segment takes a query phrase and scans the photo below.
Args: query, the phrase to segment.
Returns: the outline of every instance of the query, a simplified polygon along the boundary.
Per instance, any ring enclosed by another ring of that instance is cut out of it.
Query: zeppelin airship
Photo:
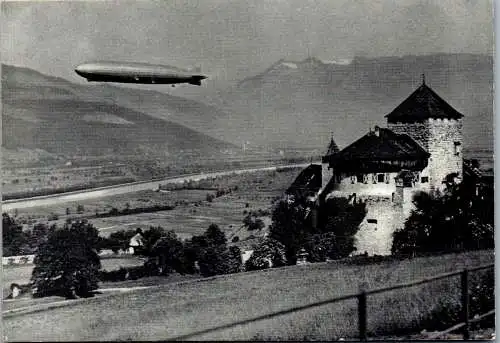
[[[75,72],[79,75],[85,78],[90,82],[108,82],[125,83],[148,84],[171,84],[172,86],[183,83],[201,86],[201,81],[207,78],[206,76],[197,74],[200,68],[194,69],[185,69],[169,66],[130,62],[90,62],[79,65],[75,68]]]

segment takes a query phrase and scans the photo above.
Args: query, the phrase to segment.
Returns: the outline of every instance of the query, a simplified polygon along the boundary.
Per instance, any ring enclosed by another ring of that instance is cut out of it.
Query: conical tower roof
[[[325,163],[330,160],[328,159],[332,156],[336,154],[340,151],[338,147],[333,138],[333,134],[332,136],[326,152],[322,159],[324,164]]]
[[[413,122],[422,122],[429,118],[438,119],[459,119],[464,116],[456,110],[438,95],[429,87],[425,83],[425,79],[424,77],[421,86],[417,89],[405,100],[390,113],[385,116],[390,124],[400,122],[406,123]]]
[[[332,136],[331,140],[330,142],[326,153],[325,156],[330,156],[335,154],[339,152],[340,151]]]

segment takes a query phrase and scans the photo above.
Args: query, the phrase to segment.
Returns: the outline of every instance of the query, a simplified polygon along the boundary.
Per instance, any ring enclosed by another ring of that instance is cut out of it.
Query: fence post
[[[463,339],[466,340],[470,339],[469,328],[469,316],[470,318],[469,309],[469,271],[465,268],[461,274],[461,281],[462,303],[462,322],[465,323],[463,330]]]
[[[367,341],[367,304],[366,297],[367,299],[366,291],[363,289],[358,295],[358,318],[359,332],[359,336],[360,340],[365,341]]]

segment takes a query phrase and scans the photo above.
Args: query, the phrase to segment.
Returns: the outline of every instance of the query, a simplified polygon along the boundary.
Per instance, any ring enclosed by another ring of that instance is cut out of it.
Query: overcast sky
[[[128,2],[120,0],[111,2],[34,2],[2,3],[1,34],[1,60],[5,63],[26,66],[75,81],[79,79],[73,72],[74,65],[91,60],[115,60],[170,64],[182,67],[198,65],[213,78],[235,80],[261,71],[280,58],[297,60],[312,55],[326,60],[349,59],[356,55],[368,57],[443,52],[492,54],[493,48],[492,2],[487,0],[337,0],[246,0],[138,1]]]

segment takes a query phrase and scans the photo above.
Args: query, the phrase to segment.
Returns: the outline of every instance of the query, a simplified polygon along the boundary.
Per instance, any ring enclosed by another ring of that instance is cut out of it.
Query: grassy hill
[[[358,292],[360,286],[364,284],[370,289],[388,286],[452,271],[494,262],[493,251],[479,251],[397,261],[388,261],[366,265],[338,261],[334,262],[281,268],[258,272],[250,272],[206,279],[196,282],[173,284],[102,298],[97,298],[73,305],[39,312],[3,318],[4,335],[11,341],[48,340],[163,340],[281,310]],[[305,339],[332,340],[340,338],[357,338],[357,304],[356,299],[342,302],[240,326],[235,328],[196,337],[193,339],[282,339],[301,340]],[[370,296],[368,300],[368,335],[373,337],[406,331],[420,332],[423,328],[419,324],[420,320],[440,303],[455,304],[460,300],[459,279],[455,278],[401,290]]]
[[[45,161],[50,164],[59,161],[76,160],[124,161],[159,158],[167,159],[174,163],[193,163],[209,159],[220,159],[226,152],[239,150],[230,144],[189,128],[177,122],[169,121],[167,114],[162,118],[122,106],[115,99],[125,97],[133,103],[134,97],[128,90],[105,86],[92,87],[74,84],[61,78],[47,76],[30,69],[3,65],[2,70],[2,96],[3,106],[2,127],[4,155],[8,159],[4,165],[38,163]],[[165,96],[164,103],[164,111],[168,112],[172,108],[185,116],[185,121],[194,116],[203,117],[201,113],[193,114],[198,104],[194,101]],[[137,100],[139,104],[145,99]]]
[[[338,63],[309,58],[303,61],[279,61],[258,75],[243,80],[224,95],[222,105],[223,113],[239,113],[239,121],[233,120],[234,131],[226,139],[230,141],[247,140],[251,142],[267,143],[283,149],[292,149],[296,147],[325,150],[332,132],[340,148],[344,147],[375,125],[385,125],[386,121],[384,117],[405,99],[421,82],[421,74],[426,73],[426,83],[464,115],[464,137],[467,148],[493,149],[493,60],[491,56],[460,54],[441,54],[436,55],[375,58],[356,58],[350,63]]]

